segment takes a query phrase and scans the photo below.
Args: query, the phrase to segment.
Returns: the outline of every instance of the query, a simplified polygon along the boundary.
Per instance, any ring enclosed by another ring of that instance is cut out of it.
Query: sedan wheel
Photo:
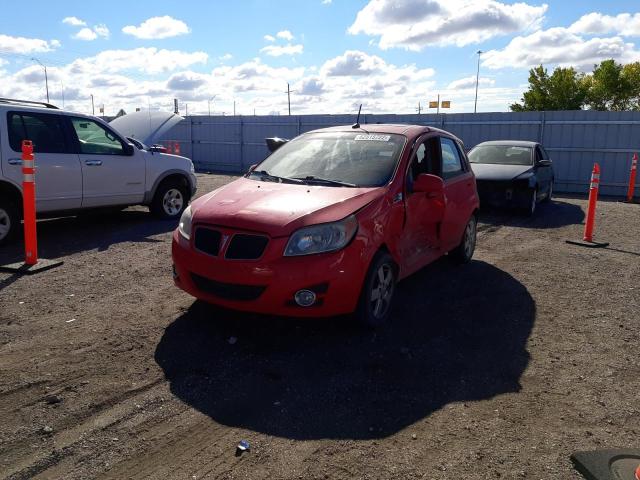
[[[533,216],[536,210],[538,197],[538,193],[537,189],[534,189],[530,191],[530,196],[528,200],[528,206],[524,209],[524,213],[528,216]]]
[[[11,219],[8,212],[0,207],[0,242],[8,236],[11,229]]]
[[[477,238],[477,219],[475,215],[472,215],[465,228],[461,242],[458,247],[457,247],[449,253],[450,258],[459,263],[468,263],[472,259],[475,249]]]
[[[553,180],[552,180],[549,185],[547,193],[543,201],[544,203],[548,203],[551,202],[553,193]]]
[[[391,256],[387,253],[383,252],[379,252],[372,261],[364,283],[356,315],[361,324],[374,328],[383,325],[388,320],[391,310],[396,281],[397,281],[397,268]]]
[[[388,264],[382,264],[379,268],[375,276],[374,283],[371,290],[370,297],[372,314],[377,319],[383,319],[389,310],[390,304],[394,289],[394,276],[392,266]]]

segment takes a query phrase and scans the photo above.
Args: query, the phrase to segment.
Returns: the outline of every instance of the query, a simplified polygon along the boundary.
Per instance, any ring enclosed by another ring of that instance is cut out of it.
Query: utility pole
[[[188,105],[189,104],[185,103],[185,117],[189,116],[188,115]]]
[[[234,98],[233,105],[233,115],[236,116],[236,102]]]
[[[93,94],[89,95],[91,96],[92,112],[93,113],[91,114],[95,116],[94,99],[94,98]]]
[[[215,95],[209,99],[208,102],[208,115],[211,116],[211,102],[215,99],[217,95]]]
[[[478,56],[477,65],[476,85],[475,92],[474,113],[478,112],[477,111],[477,103],[478,93],[479,77],[480,59],[482,53],[484,53],[480,50],[476,52]]]
[[[438,94],[437,101],[438,105],[437,106],[437,114],[439,114],[440,104],[440,94]]]
[[[421,105],[420,101],[419,100],[417,111],[419,116],[421,113]]]
[[[291,90],[290,88],[290,84],[288,82],[287,84],[287,89],[288,105],[288,114],[290,117],[291,113],[291,107],[290,94],[295,92],[295,90]]]
[[[47,103],[49,103],[49,97],[48,82],[47,69],[46,67],[41,61],[34,57],[30,58],[39,64],[44,68],[45,80],[46,93]]]

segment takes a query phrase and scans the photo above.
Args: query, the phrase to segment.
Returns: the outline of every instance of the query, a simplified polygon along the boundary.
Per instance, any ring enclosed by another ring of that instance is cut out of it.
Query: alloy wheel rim
[[[475,247],[476,238],[475,219],[471,219],[467,225],[465,232],[465,254],[467,258],[471,258]]]
[[[376,273],[371,292],[371,304],[374,317],[379,319],[385,316],[389,309],[394,288],[394,276],[392,266],[388,264],[381,265]]]
[[[0,240],[4,239],[8,234],[11,227],[11,220],[8,213],[4,209],[0,209]]]
[[[178,214],[182,209],[184,202],[183,196],[181,192],[177,189],[169,189],[165,194],[163,198],[163,207],[167,215],[174,216]]]

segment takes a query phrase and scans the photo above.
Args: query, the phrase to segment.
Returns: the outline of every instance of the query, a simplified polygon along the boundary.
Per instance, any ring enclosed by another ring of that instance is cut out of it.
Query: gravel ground
[[[494,478],[577,479],[568,456],[578,450],[636,446],[640,431],[640,359],[638,355],[640,292],[640,206],[608,201],[599,202],[596,237],[611,242],[609,249],[587,249],[565,244],[565,239],[581,239],[585,200],[558,198],[529,220],[503,212],[483,212],[475,260],[467,266],[454,266],[444,258],[399,284],[392,325],[376,332],[358,330],[345,318],[305,321],[236,314],[199,303],[172,286],[169,234],[176,224],[154,220],[142,209],[41,221],[38,226],[41,257],[64,259],[62,267],[29,277],[0,274],[0,477],[10,479],[43,478],[255,479],[259,478],[482,479]],[[230,176],[200,175],[200,194],[229,181]],[[21,259],[21,246],[0,250],[0,265]],[[251,443],[251,451],[236,457],[235,447],[242,438]]]

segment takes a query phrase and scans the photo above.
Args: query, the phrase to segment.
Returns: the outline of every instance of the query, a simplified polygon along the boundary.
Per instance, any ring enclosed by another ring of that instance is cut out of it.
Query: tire
[[[543,203],[550,203],[552,199],[553,191],[553,178],[550,182],[547,194],[542,202]]]
[[[363,284],[358,306],[356,313],[356,318],[360,324],[369,328],[377,328],[387,323],[392,309],[393,295],[394,295],[398,269],[391,255],[385,252],[378,252],[374,257],[371,263]]]
[[[455,262],[460,264],[469,263],[473,256],[475,250],[477,235],[477,217],[473,214],[466,225],[461,242],[456,248],[449,253],[449,257]]]
[[[537,206],[538,192],[537,188],[530,190],[527,201],[527,205],[523,207],[522,211],[525,216],[532,217],[535,213]]]
[[[17,206],[5,200],[0,200],[0,246],[2,246],[10,243],[15,239],[20,228],[20,215]]]
[[[187,194],[187,190],[182,182],[175,180],[169,180],[161,183],[157,189],[153,198],[150,208],[151,212],[157,217],[163,219],[179,219],[182,213],[188,204],[189,198]]]

